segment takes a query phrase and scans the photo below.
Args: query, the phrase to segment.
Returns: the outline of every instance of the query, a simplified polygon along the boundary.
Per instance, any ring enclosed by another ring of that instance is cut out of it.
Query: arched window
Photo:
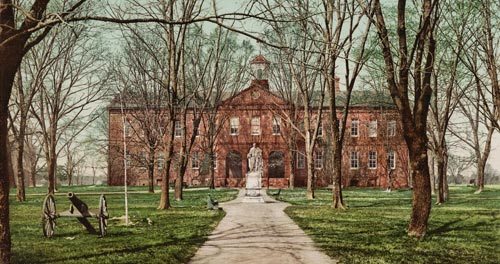
[[[242,178],[242,158],[240,153],[235,151],[230,151],[226,157],[226,177],[231,178]]]
[[[268,168],[269,178],[284,178],[284,156],[283,152],[279,151],[272,151],[269,156],[269,164]]]

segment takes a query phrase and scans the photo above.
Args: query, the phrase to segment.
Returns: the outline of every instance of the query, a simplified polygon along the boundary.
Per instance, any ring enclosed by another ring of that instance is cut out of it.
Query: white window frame
[[[230,135],[238,135],[239,133],[239,117],[231,117],[230,120]]]
[[[164,155],[165,154],[161,153],[158,155],[157,162],[157,169],[159,170],[163,170],[165,164],[165,160]]]
[[[299,152],[298,151],[296,155],[297,161],[296,168],[299,169],[304,169],[305,167],[305,155]]]
[[[130,137],[132,134],[132,126],[130,122],[126,119],[125,118],[124,125],[124,132],[126,137]]]
[[[353,119],[351,120],[351,124],[350,131],[351,137],[359,137],[359,125],[360,123],[358,119]],[[356,131],[355,132],[355,133],[352,132]]]
[[[350,156],[350,169],[354,170],[359,169],[359,152],[357,151],[351,151]],[[356,166],[353,166],[354,165]]]
[[[217,153],[214,152],[213,155],[212,160],[213,158],[212,162],[213,160],[213,164],[212,164],[214,169],[218,168],[217,167]]]
[[[373,120],[368,123],[368,137],[377,137],[377,126],[378,128],[377,120]]]
[[[182,125],[180,121],[175,121],[174,126],[174,136],[177,137],[181,137],[183,133]]]
[[[387,129],[387,133],[388,137],[392,137],[396,136],[397,124],[395,120],[390,120],[389,122],[388,120]]]
[[[314,158],[313,162],[314,168],[319,170],[323,168],[323,151],[319,150],[314,152]]]
[[[368,168],[371,169],[377,169],[377,151],[369,151],[368,156]]]
[[[132,157],[130,153],[127,153],[125,158],[126,160],[126,164],[127,168],[130,168],[132,165]]]
[[[199,169],[200,167],[199,153],[198,152],[194,152],[193,154],[192,152],[191,159],[191,168],[195,170]]]
[[[272,134],[275,135],[281,135],[281,118],[278,116],[273,116],[272,123]]]
[[[322,137],[323,135],[323,128],[322,123],[321,121],[318,127],[318,131],[317,135],[318,137]]]
[[[261,129],[260,116],[255,116],[251,118],[251,123],[250,121],[251,127],[251,135],[261,135]],[[256,129],[257,127],[258,129],[258,130]]]
[[[388,165],[389,169],[393,169],[392,170],[396,168],[396,155],[395,151],[392,150],[387,153],[387,167]]]

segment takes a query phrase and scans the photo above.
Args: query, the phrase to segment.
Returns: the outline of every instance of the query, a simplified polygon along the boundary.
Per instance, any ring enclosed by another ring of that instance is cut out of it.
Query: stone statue
[[[248,167],[249,171],[246,175],[246,191],[245,195],[244,202],[264,202],[264,200],[260,193],[262,186],[261,182],[263,173],[263,167],[262,150],[257,147],[254,142],[247,155],[248,161]]]
[[[249,172],[261,172],[263,167],[262,160],[262,151],[260,148],[256,147],[256,142],[255,144],[254,142],[252,147],[249,151],[247,155],[248,161]]]

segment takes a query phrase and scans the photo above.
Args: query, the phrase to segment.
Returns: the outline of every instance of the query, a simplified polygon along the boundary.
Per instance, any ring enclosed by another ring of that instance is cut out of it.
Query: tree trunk
[[[9,178],[8,157],[10,153],[7,149],[7,125],[8,111],[2,101],[2,106],[0,106],[0,140],[0,164],[0,263],[10,263],[11,245],[9,219],[9,188],[10,190]],[[3,92],[7,90],[4,84],[5,80],[0,73],[0,93],[3,98]],[[1,67],[0,72],[1,74]]]
[[[9,113],[8,106],[15,75],[22,58],[21,53],[24,46],[24,42],[12,41],[0,48],[0,58],[2,58],[2,62],[0,65],[0,263],[6,264],[10,263],[11,247],[9,217],[9,194],[10,182],[9,175],[13,176],[9,168],[10,152],[8,148],[8,131],[7,122]],[[0,9],[0,18],[8,18],[9,16],[13,17],[12,9],[6,8]],[[0,30],[0,42],[9,36]]]
[[[436,199],[436,204],[441,204],[445,202],[445,198],[444,196],[445,190],[445,186],[444,182],[445,178],[444,175],[444,171],[445,163],[440,150],[438,150],[437,157],[436,156],[437,164],[437,173],[438,173],[437,177],[438,183],[438,187]]]
[[[148,192],[150,193],[154,193],[154,161],[152,162],[150,161],[148,165]]]
[[[21,202],[26,200],[25,191],[25,186],[24,163],[23,159],[24,155],[24,143],[26,123],[26,119],[22,116],[21,118],[18,135],[17,142],[18,146],[17,167],[17,179],[18,183],[17,190],[17,200]],[[22,112],[21,115],[23,115],[24,114]]]
[[[215,189],[215,172],[214,165],[216,161],[215,159],[214,161],[215,154],[214,156],[213,146],[211,146],[211,150],[209,153],[210,157],[210,161],[211,163],[209,167],[209,188],[211,189]]]
[[[181,158],[177,177],[175,183],[175,198],[178,202],[179,201],[183,199],[183,181],[185,173],[187,169],[188,158],[184,154]]]
[[[51,152],[48,158],[48,162],[47,166],[48,170],[48,193],[50,194],[54,194],[55,192],[55,176],[56,162],[54,157]]]
[[[430,177],[431,191],[431,195],[435,195],[436,188],[435,185],[436,180],[435,169],[435,165],[434,161],[435,161],[434,157],[432,157],[429,159]]]
[[[411,171],[413,182],[413,190],[412,211],[408,231],[408,236],[414,236],[421,239],[425,234],[427,229],[429,215],[430,215],[432,198],[431,197],[427,150],[426,147],[426,138],[425,131],[420,135],[415,136],[417,137],[412,137],[413,141],[408,144],[411,162],[410,163]]]
[[[33,188],[36,187],[36,163],[35,166],[33,166],[32,165],[30,174],[31,178],[31,183]]]
[[[308,148],[310,147],[306,146],[306,150],[307,174],[307,185],[306,198],[310,200],[315,198],[313,182],[314,180],[314,171],[313,152]],[[308,144],[306,143],[306,145],[310,145]]]
[[[293,190],[294,188],[295,174],[294,176],[295,162],[295,158],[294,151],[292,150],[296,149],[296,147],[293,141],[294,141],[295,137],[291,136],[288,138],[290,139],[288,143],[289,149],[289,154],[288,154],[290,158],[290,164],[289,162],[290,169],[289,182],[288,186],[290,190]]]
[[[446,145],[445,144],[444,159],[443,178],[444,190],[443,197],[444,195],[444,200],[447,201],[449,200],[449,194],[448,177],[448,173],[447,175],[448,167],[448,154]]]
[[[7,155],[7,173],[9,180],[9,184],[10,188],[15,188],[17,187],[15,177],[15,173],[12,161],[12,157],[11,154],[13,151],[7,135],[6,140],[8,141],[6,142],[8,151],[5,153],[9,153]]]
[[[333,162],[334,167],[333,182],[332,190],[333,200],[332,207],[338,209],[345,209],[345,205],[343,200],[342,189],[342,174],[341,170],[342,154],[341,156],[342,149],[341,142],[340,144],[336,142],[334,143],[335,145]]]
[[[483,158],[479,158],[477,165],[477,186],[478,188],[476,192],[474,193],[478,194],[481,193],[484,189],[484,179],[485,163]]]
[[[174,121],[170,121],[167,128],[169,132],[167,141],[166,148],[165,147],[166,152],[164,172],[162,175],[161,192],[160,201],[158,209],[163,210],[169,209],[171,207],[170,203],[169,190],[169,184],[170,174],[171,162],[173,154],[174,136]],[[170,115],[173,116],[173,114]]]
[[[155,155],[155,149],[151,148],[149,149],[148,164],[148,192],[150,193],[154,193],[154,173],[155,165],[154,161]]]

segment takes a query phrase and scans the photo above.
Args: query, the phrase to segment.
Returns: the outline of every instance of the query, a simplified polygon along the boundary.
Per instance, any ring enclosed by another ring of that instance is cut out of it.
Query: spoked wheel
[[[56,213],[56,209],[54,197],[52,194],[48,194],[45,198],[43,203],[42,214],[42,222],[43,232],[44,236],[49,238],[53,236],[54,232],[55,224],[55,220],[57,217]]]
[[[99,226],[100,236],[103,237],[106,235],[107,231],[107,220],[109,217],[107,208],[107,204],[105,196],[103,194],[100,196],[99,203],[99,212],[98,216]]]

